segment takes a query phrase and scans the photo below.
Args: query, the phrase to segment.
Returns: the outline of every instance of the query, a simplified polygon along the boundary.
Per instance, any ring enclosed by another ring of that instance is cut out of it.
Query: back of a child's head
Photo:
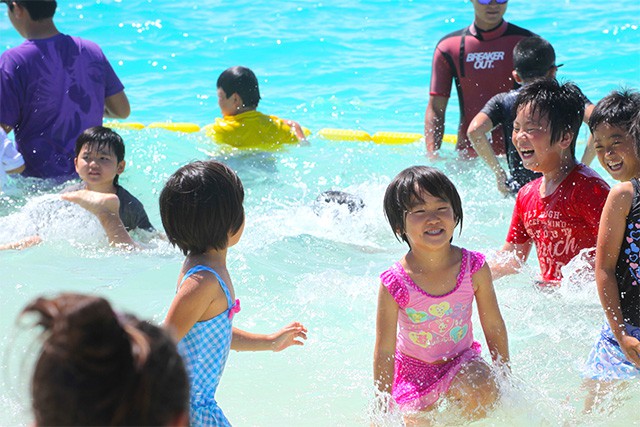
[[[545,77],[551,68],[556,67],[555,59],[556,61],[555,51],[552,45],[546,40],[537,36],[525,38],[519,41],[514,48],[513,53],[513,58],[514,68],[520,77],[526,80]]]
[[[27,10],[30,16],[33,21],[38,21],[54,17],[57,6],[57,2],[53,0],[4,0],[1,2],[7,3],[10,9],[14,8],[11,3],[15,2],[16,3]]]
[[[168,425],[188,413],[189,403],[189,381],[181,358],[174,342],[166,331],[132,316],[116,314],[106,300],[100,297],[78,294],[61,294],[53,298],[37,298],[23,310],[20,317],[35,316],[35,324],[43,328],[43,344],[32,376],[32,403],[36,424],[40,426],[51,425],[85,426],[90,425],[126,426],[131,425]]]
[[[241,66],[236,66],[227,69],[221,73],[217,81],[217,88],[221,88],[225,93],[228,98],[236,92],[242,100],[245,107],[253,108],[257,108],[261,98],[260,95],[258,81],[253,71],[248,68]]]
[[[433,196],[445,200],[451,204],[457,225],[462,226],[463,216],[461,199],[455,186],[443,172],[436,168],[425,166],[412,166],[400,172],[391,182],[386,189],[384,197],[384,207],[385,215],[397,239],[402,240],[409,244],[405,234],[405,226],[406,214],[416,206],[423,202],[424,192],[428,193]]]
[[[611,92],[600,100],[596,105],[589,119],[589,127],[592,133],[602,124],[608,124],[609,126],[621,128],[628,132],[635,114],[640,110],[640,93],[632,89],[620,89]]]
[[[585,108],[585,99],[580,90],[573,82],[560,83],[555,79],[550,78],[537,80],[521,88],[516,99],[513,111],[517,113],[523,108],[530,107],[529,113],[533,116],[537,115],[541,119],[546,117],[548,121],[551,135],[551,144],[560,141],[565,133],[572,134],[571,153],[575,158],[575,147],[580,127],[583,119]]]
[[[236,173],[227,166],[217,161],[210,160],[192,162],[178,169],[167,181],[160,195],[159,203],[162,222],[169,241],[185,254],[201,254],[211,249],[222,250],[228,246],[229,237],[239,231],[244,222],[244,210],[243,206],[244,192],[242,183]]]

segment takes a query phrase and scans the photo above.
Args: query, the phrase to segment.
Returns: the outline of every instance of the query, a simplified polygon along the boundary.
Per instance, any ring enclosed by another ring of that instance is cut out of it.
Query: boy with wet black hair
[[[490,167],[495,174],[498,190],[505,195],[510,194],[515,195],[522,186],[542,175],[524,167],[521,159],[512,141],[511,136],[515,114],[513,107],[520,88],[511,91],[498,94],[491,98],[478,114],[474,118],[469,127],[467,135],[477,153]],[[512,76],[516,82],[525,86],[539,78],[555,78],[557,69],[564,64],[556,65],[556,57],[554,49],[550,43],[543,38],[535,36],[523,39],[517,43],[513,51],[513,67]],[[486,135],[498,126],[502,127],[509,174],[503,168],[496,157],[494,149]],[[580,92],[585,105],[584,122],[587,122],[593,107],[592,103]],[[589,163],[593,157],[590,149],[585,151],[583,162]]]
[[[246,67],[236,66],[226,70],[218,77],[217,86],[218,102],[223,118],[217,118],[214,124],[210,125],[206,130],[207,135],[219,142],[236,148],[266,151],[275,151],[279,149],[285,144],[296,144],[306,139],[303,129],[297,122],[280,118],[274,115],[269,116],[257,111],[260,95],[258,81],[253,71]]]
[[[541,286],[557,285],[562,277],[561,268],[582,250],[595,247],[601,213],[609,191],[609,186],[595,171],[575,160],[575,146],[584,111],[584,101],[579,89],[571,82],[560,84],[554,79],[541,79],[521,88],[514,106],[516,113],[512,135],[512,139],[525,168],[543,175],[523,186],[518,193],[506,242],[499,254],[490,264],[494,277],[516,273],[529,256],[533,243],[535,243],[542,275]]]

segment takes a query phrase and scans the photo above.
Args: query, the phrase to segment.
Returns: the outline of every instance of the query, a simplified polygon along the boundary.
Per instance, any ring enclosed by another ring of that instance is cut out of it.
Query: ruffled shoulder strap
[[[401,265],[396,262],[393,266],[381,274],[380,277],[382,283],[387,289],[396,302],[401,308],[405,308],[409,301],[409,294],[406,283],[402,274],[403,270]]]
[[[467,251],[469,256],[469,265],[470,269],[469,271],[470,275],[474,274],[481,269],[485,262],[485,257],[483,253],[472,251]]]

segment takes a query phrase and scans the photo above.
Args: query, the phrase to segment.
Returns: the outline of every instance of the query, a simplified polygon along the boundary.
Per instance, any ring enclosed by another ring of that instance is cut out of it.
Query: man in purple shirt
[[[49,0],[33,1],[20,1],[0,0],[8,5],[8,16],[13,26],[26,40],[20,45],[4,52],[0,58],[0,125],[8,132],[13,129],[17,146],[25,161],[24,176],[64,179],[75,177],[74,160],[75,140],[85,129],[102,124],[102,117],[125,118],[130,115],[130,107],[122,84],[98,45],[92,42],[60,33],[52,20],[57,6],[56,1]]]

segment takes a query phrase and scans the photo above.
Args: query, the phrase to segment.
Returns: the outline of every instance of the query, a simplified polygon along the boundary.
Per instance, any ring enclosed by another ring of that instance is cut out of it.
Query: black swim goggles
[[[478,3],[484,5],[488,5],[494,0],[477,0]],[[508,0],[495,0],[497,4],[504,4],[508,2]]]

